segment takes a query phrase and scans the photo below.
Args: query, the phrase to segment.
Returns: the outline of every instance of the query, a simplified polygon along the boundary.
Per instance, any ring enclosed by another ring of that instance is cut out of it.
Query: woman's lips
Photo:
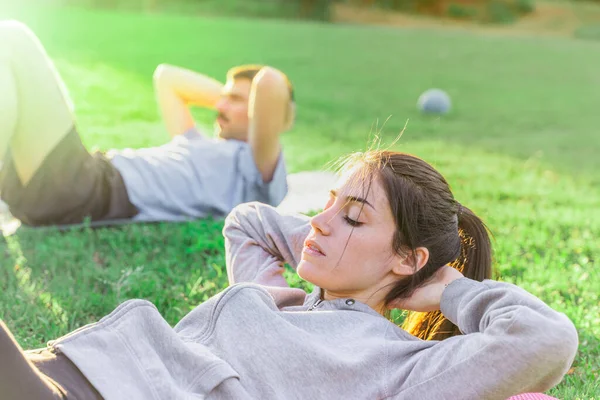
[[[325,254],[317,243],[311,240],[306,240],[304,244],[303,252],[309,255],[318,256],[325,256]]]

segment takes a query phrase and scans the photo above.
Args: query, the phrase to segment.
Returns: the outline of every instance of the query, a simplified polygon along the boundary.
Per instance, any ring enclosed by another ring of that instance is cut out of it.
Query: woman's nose
[[[330,235],[331,231],[331,224],[330,226],[331,217],[328,211],[331,209],[328,209],[312,217],[310,223],[313,229],[318,232],[325,236]]]

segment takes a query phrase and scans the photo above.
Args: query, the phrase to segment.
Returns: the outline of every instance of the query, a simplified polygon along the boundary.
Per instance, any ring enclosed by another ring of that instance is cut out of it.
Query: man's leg
[[[8,400],[27,399],[52,400],[65,399],[64,394],[46,377],[39,372],[26,358],[23,351],[9,331],[4,323],[0,320],[0,398]]]
[[[0,161],[3,161],[8,147],[11,135],[16,130],[17,116],[17,92],[11,66],[0,58],[0,143]]]
[[[0,26],[0,88],[0,160],[4,160],[6,152],[10,150],[15,168],[23,186],[27,185],[46,157],[65,136],[72,130],[74,122],[71,102],[63,82],[39,40],[31,30],[23,24],[15,21],[1,21]]]

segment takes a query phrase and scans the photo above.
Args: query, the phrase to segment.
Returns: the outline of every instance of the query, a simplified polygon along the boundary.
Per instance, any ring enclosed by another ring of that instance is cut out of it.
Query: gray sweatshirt
[[[504,399],[517,393],[546,390],[560,381],[568,369],[576,353],[578,340],[574,325],[562,314],[554,311],[538,299],[514,285],[492,281],[478,282],[465,278],[454,281],[443,292],[441,307],[443,314],[459,326],[464,335],[441,341],[421,341],[387,320],[365,304],[348,298],[319,302],[320,288],[308,295],[301,290],[289,288],[281,277],[282,263],[287,262],[293,267],[297,265],[308,227],[308,219],[300,216],[281,216],[271,206],[252,203],[239,206],[228,216],[225,227],[228,272],[232,286],[197,307],[171,329],[151,303],[141,300],[128,301],[97,323],[89,325],[51,344],[55,349],[67,355],[106,399],[486,399]]]

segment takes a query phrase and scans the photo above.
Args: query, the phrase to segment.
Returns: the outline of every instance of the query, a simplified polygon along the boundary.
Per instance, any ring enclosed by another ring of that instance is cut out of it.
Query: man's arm
[[[207,76],[182,68],[166,64],[160,64],[155,71],[153,78],[156,96],[160,111],[168,132],[172,137],[183,134],[195,125],[195,124],[188,106],[196,106],[208,108],[214,108],[223,88],[223,84]]]
[[[294,105],[291,101],[286,78],[280,71],[270,67],[263,67],[253,80],[250,94],[248,111],[249,115],[249,125],[248,142],[252,150],[255,162],[264,182],[268,182],[272,180],[279,156],[280,150],[280,134],[291,128],[295,115]]]

